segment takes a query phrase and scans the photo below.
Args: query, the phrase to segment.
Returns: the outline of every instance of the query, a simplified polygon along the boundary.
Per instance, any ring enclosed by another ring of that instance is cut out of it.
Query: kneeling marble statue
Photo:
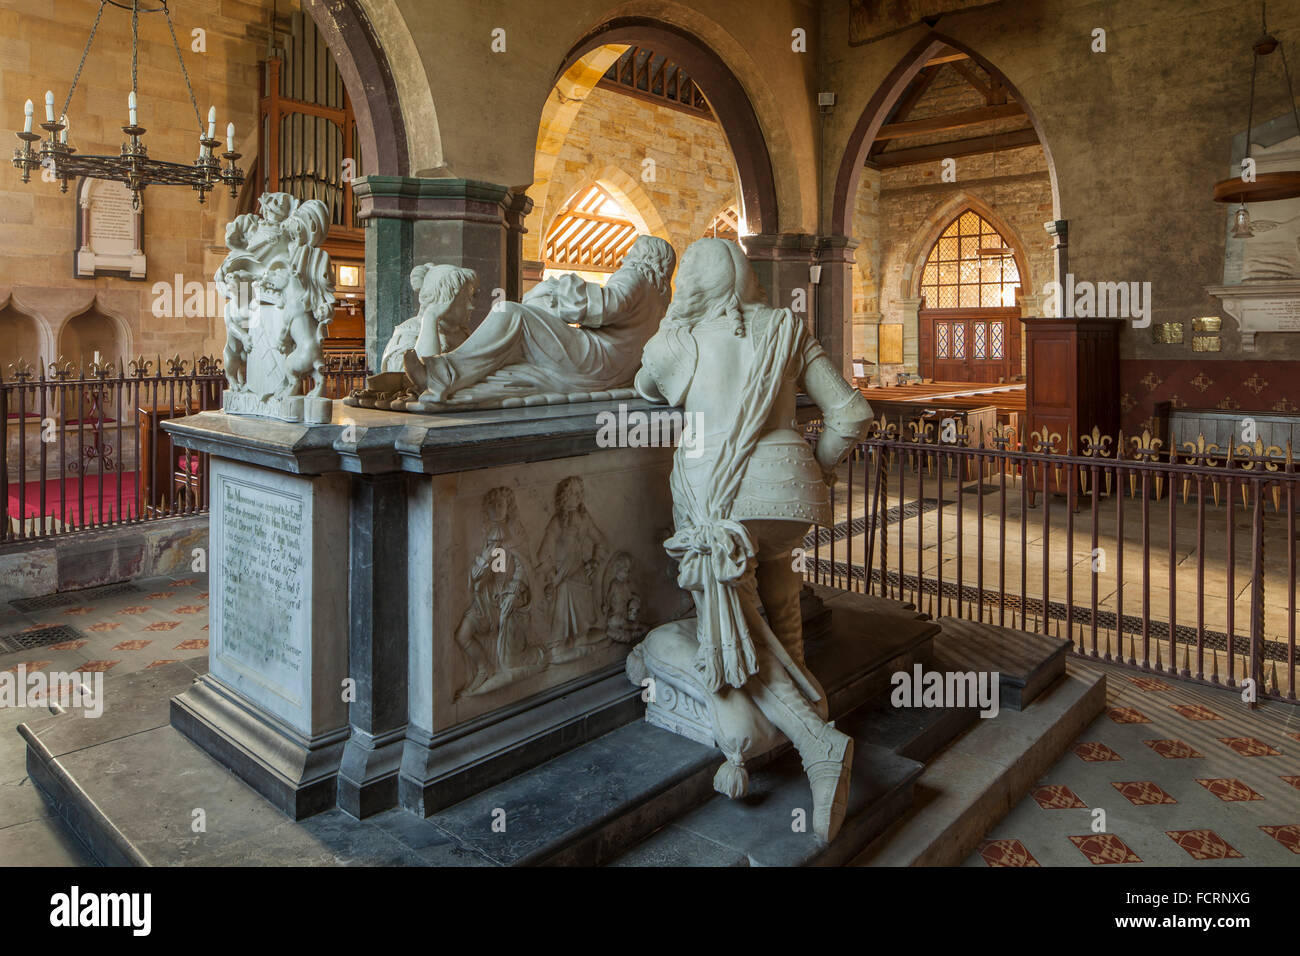
[[[872,414],[867,402],[841,375],[801,321],[788,310],[763,305],[757,280],[743,250],[734,242],[707,237],[692,244],[683,256],[673,302],[656,335],[646,344],[635,388],[648,400],[681,406],[703,426],[692,447],[678,446],[671,475],[675,532],[664,547],[678,563],[678,583],[692,594],[698,615],[658,627],[628,656],[627,674],[635,684],[652,677],[662,692],[694,699],[695,734],[671,720],[662,725],[700,740],[710,736],[728,758],[714,777],[714,788],[734,799],[749,787],[744,761],[771,748],[783,733],[797,749],[811,784],[814,832],[827,841],[836,835],[846,812],[854,741],[828,723],[826,693],[804,663],[800,601],[801,580],[793,555],[812,523],[831,524],[828,484],[834,468],[865,432]],[[795,397],[801,387],[821,409],[825,427],[814,451],[796,428]]]

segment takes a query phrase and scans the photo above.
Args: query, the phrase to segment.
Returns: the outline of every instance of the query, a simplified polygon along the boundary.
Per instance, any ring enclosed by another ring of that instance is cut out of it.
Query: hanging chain
[[[1297,132],[1300,132],[1300,111],[1297,110],[1295,96],[1292,85],[1291,77],[1285,54],[1284,44],[1279,43],[1279,51],[1282,57],[1282,62],[1293,111],[1297,126]]]
[[[166,0],[160,0],[169,31],[190,99],[199,127],[200,136],[204,131],[203,121],[181,53],[167,5]]]
[[[132,92],[138,92],[137,72],[138,64],[138,26],[139,0],[133,0],[132,7],[132,37],[131,88]]]
[[[104,10],[107,0],[100,0],[100,7],[91,29],[90,34],[74,76],[72,83],[62,108],[60,116],[66,116],[68,108],[89,52]]]
[[[1256,77],[1259,58],[1259,53],[1254,53],[1252,59],[1252,71],[1248,115],[1248,123],[1246,133],[1246,146],[1244,159],[1249,160],[1251,156],[1251,150],[1252,146],[1251,137],[1251,131],[1253,123],[1253,110],[1255,95]]]

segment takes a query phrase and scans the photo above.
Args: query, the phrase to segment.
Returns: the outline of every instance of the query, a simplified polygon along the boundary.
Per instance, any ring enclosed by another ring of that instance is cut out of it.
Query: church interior
[[[1300,117],[1289,60],[1300,68],[1300,5],[1279,0],[500,0],[0,0],[0,122],[13,147],[0,189],[0,866],[802,866],[1131,869],[1296,866],[1300,861],[1296,559],[1300,528]]]

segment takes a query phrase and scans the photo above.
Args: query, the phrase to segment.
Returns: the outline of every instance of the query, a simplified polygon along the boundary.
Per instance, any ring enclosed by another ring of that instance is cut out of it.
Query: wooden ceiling
[[[545,241],[545,261],[547,267],[593,272],[613,272],[618,268],[637,236],[636,225],[621,216],[609,215],[610,207],[618,208],[617,204],[599,184],[593,184],[578,193],[556,217]]]
[[[703,93],[693,79],[677,63],[644,47],[629,46],[609,68],[596,85],[602,88],[612,90],[699,116],[712,118],[712,112]]]
[[[898,99],[869,150],[866,165],[876,169],[893,168],[966,155],[994,152],[1036,144],[1039,140],[1021,104],[1012,98],[1006,88],[962,52],[945,48],[928,61]],[[953,110],[916,117],[913,113],[942,74],[949,83],[954,74],[965,87],[974,90],[982,104],[978,106],[962,105]],[[944,135],[959,130],[966,134],[958,138]],[[1014,125],[1004,121],[1021,119]]]

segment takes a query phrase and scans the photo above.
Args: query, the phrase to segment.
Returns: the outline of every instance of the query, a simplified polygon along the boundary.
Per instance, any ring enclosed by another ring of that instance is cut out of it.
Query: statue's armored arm
[[[824,352],[819,347],[806,364],[803,377],[803,388],[821,410],[824,427],[815,450],[815,456],[823,471],[831,472],[851,448],[864,437],[873,415],[871,408],[861,393],[845,380]]]

